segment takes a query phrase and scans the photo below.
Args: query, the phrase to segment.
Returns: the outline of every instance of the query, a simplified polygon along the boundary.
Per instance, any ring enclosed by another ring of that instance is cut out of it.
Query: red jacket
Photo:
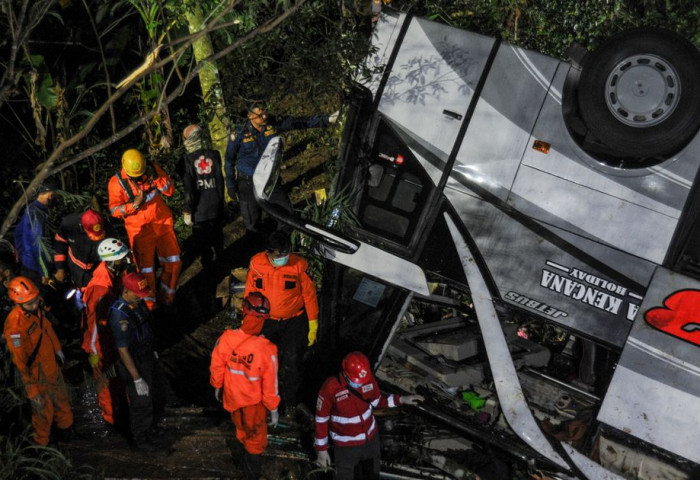
[[[15,306],[8,315],[5,322],[4,333],[13,362],[21,376],[28,398],[32,398],[59,385],[60,371],[56,358],[56,352],[61,351],[61,345],[51,325],[42,308],[32,313],[26,312],[19,306]],[[41,336],[41,342],[31,367],[27,365],[29,358],[39,342]]]
[[[308,265],[307,261],[301,256],[291,253],[287,265],[279,267],[272,265],[267,256],[267,252],[259,252],[251,258],[244,296],[247,297],[251,292],[258,291],[267,297],[271,305],[270,317],[274,319],[286,319],[298,316],[304,306],[309,320],[318,320],[319,310],[316,293],[315,285],[307,273]]]
[[[133,238],[147,225],[155,229],[163,227],[172,229],[173,225],[172,213],[161,195],[170,196],[174,193],[173,181],[158,164],[152,163],[153,170],[145,181],[135,181],[128,176],[122,167],[120,174],[111,177],[108,184],[109,207],[112,216],[124,219],[126,231],[133,245]],[[144,191],[144,203],[136,210],[133,206],[134,196],[140,191]],[[128,187],[128,192],[124,187]]]
[[[336,446],[344,447],[364,444],[375,436],[377,432],[377,427],[373,413],[373,408],[392,408],[400,405],[398,394],[385,395],[381,391],[373,375],[370,383],[364,385],[353,392],[344,377],[341,373],[338,377],[329,377],[322,386],[319,393],[316,406],[314,447],[318,451],[328,450],[329,444],[329,429],[331,438]]]
[[[92,278],[86,287],[83,296],[83,301],[85,305],[86,325],[83,334],[82,349],[89,354],[96,354],[103,358],[102,347],[106,342],[100,340],[100,336],[110,335],[111,333],[107,322],[109,314],[109,308],[119,296],[121,289],[119,283],[114,281],[114,277],[108,269],[105,262],[101,262],[95,270]]]
[[[239,329],[233,330],[229,329],[218,339],[212,354],[210,369],[210,384],[216,388],[223,388],[223,404],[225,409],[231,412],[246,406],[255,405],[261,402],[270,411],[275,410],[280,402],[277,374],[278,370],[277,347],[264,337],[249,335]]]

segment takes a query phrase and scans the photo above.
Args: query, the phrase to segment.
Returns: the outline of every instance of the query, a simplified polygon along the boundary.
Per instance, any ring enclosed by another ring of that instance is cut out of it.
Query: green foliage
[[[0,435],[0,480],[60,480],[65,479],[86,480],[100,477],[95,470],[89,467],[75,468],[70,459],[61,452],[55,448],[36,445],[30,443],[28,430],[22,436],[15,438]]]
[[[700,46],[700,6],[695,2],[674,2],[623,0],[493,0],[436,0],[430,1],[414,0],[399,5],[404,9],[410,10],[415,14],[454,26],[468,29],[491,35],[497,35],[510,42],[560,58],[564,57],[567,47],[576,42],[591,50],[611,34],[623,29],[642,26],[660,26],[676,31]]]
[[[319,204],[314,202],[308,202],[302,213],[302,218],[335,231],[344,232],[351,226],[359,226],[359,221],[351,209],[352,194],[347,187],[332,195],[325,201]],[[295,231],[292,236],[293,248],[309,261],[309,273],[319,291],[323,287],[324,258],[318,254],[319,241]]]

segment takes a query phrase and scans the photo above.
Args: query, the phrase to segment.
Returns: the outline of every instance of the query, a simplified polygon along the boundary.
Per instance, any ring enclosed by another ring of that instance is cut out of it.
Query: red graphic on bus
[[[689,290],[676,291],[664,300],[662,307],[655,307],[648,310],[644,315],[646,322],[653,327],[665,333],[669,334],[696,345],[700,345],[700,290]]]

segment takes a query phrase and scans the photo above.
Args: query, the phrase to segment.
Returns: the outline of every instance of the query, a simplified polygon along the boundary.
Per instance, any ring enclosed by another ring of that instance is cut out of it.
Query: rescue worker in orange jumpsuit
[[[330,467],[331,461],[329,451],[329,434],[335,445],[335,480],[379,480],[381,455],[377,425],[373,413],[374,408],[392,408],[402,405],[414,405],[425,400],[421,395],[412,395],[400,396],[395,394],[387,395],[381,392],[371,369],[368,358],[362,352],[351,352],[342,360],[342,372],[337,376],[329,377],[321,387],[316,405],[314,446],[317,452],[317,464],[322,467]]]
[[[10,298],[15,304],[5,321],[4,334],[14,364],[21,377],[32,408],[31,421],[33,428],[33,441],[39,445],[48,445],[52,424],[55,423],[62,437],[68,438],[73,424],[73,415],[69,401],[69,394],[65,386],[59,364],[63,365],[65,358],[58,339],[45,312],[39,291],[32,281],[25,277],[17,276],[9,282],[8,291]]]
[[[267,250],[254,255],[250,261],[244,296],[248,296],[253,292],[260,292],[270,300],[270,318],[265,321],[261,334],[278,346],[280,358],[281,395],[285,408],[285,416],[292,419],[299,401],[299,394],[303,368],[303,353],[306,346],[311,346],[316,342],[319,311],[315,286],[312,280],[307,273],[308,262],[301,256],[291,253],[291,241],[288,233],[278,230],[270,235]]]
[[[172,213],[161,196],[172,196],[174,189],[173,182],[161,167],[152,162],[148,164],[142,153],[135,149],[129,149],[122,155],[122,171],[110,179],[108,187],[110,213],[115,217],[123,219],[135,261],[140,270],[147,278],[152,291],[156,291],[156,281],[154,267],[156,254],[164,270],[160,282],[160,289],[157,294],[159,303],[170,306],[173,302],[178,279],[182,265],[179,246],[174,232]],[[147,298],[146,302],[150,309],[155,308],[155,298]]]
[[[121,281],[120,276],[130,264],[130,250],[124,242],[114,238],[108,238],[101,241],[97,250],[101,260],[85,290],[83,297],[85,308],[85,325],[83,336],[82,348],[88,354],[88,358],[96,383],[98,402],[103,418],[108,424],[121,427],[120,422],[123,418],[123,401],[126,397],[126,391],[123,382],[116,375],[114,365],[118,358],[118,354],[114,344],[114,339],[108,323],[109,309],[121,294]]]
[[[271,413],[271,425],[276,427],[279,417],[277,409],[280,401],[277,389],[277,349],[274,344],[260,335],[263,325],[270,313],[270,303],[261,293],[253,292],[243,300],[243,311],[244,315],[240,329],[227,329],[218,340],[212,353],[210,368],[210,383],[215,389],[215,399],[221,401],[223,388],[223,406],[229,412],[236,429],[237,438],[244,448],[243,464],[246,480],[258,480],[261,472],[261,455],[267,447],[267,434],[266,413],[268,409]]]

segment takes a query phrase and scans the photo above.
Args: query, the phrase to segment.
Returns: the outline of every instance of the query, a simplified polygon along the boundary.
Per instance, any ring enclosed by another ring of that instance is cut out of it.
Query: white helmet
[[[123,258],[130,253],[130,250],[124,242],[114,238],[106,238],[99,243],[98,250],[98,254],[101,260],[106,261],[115,261]]]

